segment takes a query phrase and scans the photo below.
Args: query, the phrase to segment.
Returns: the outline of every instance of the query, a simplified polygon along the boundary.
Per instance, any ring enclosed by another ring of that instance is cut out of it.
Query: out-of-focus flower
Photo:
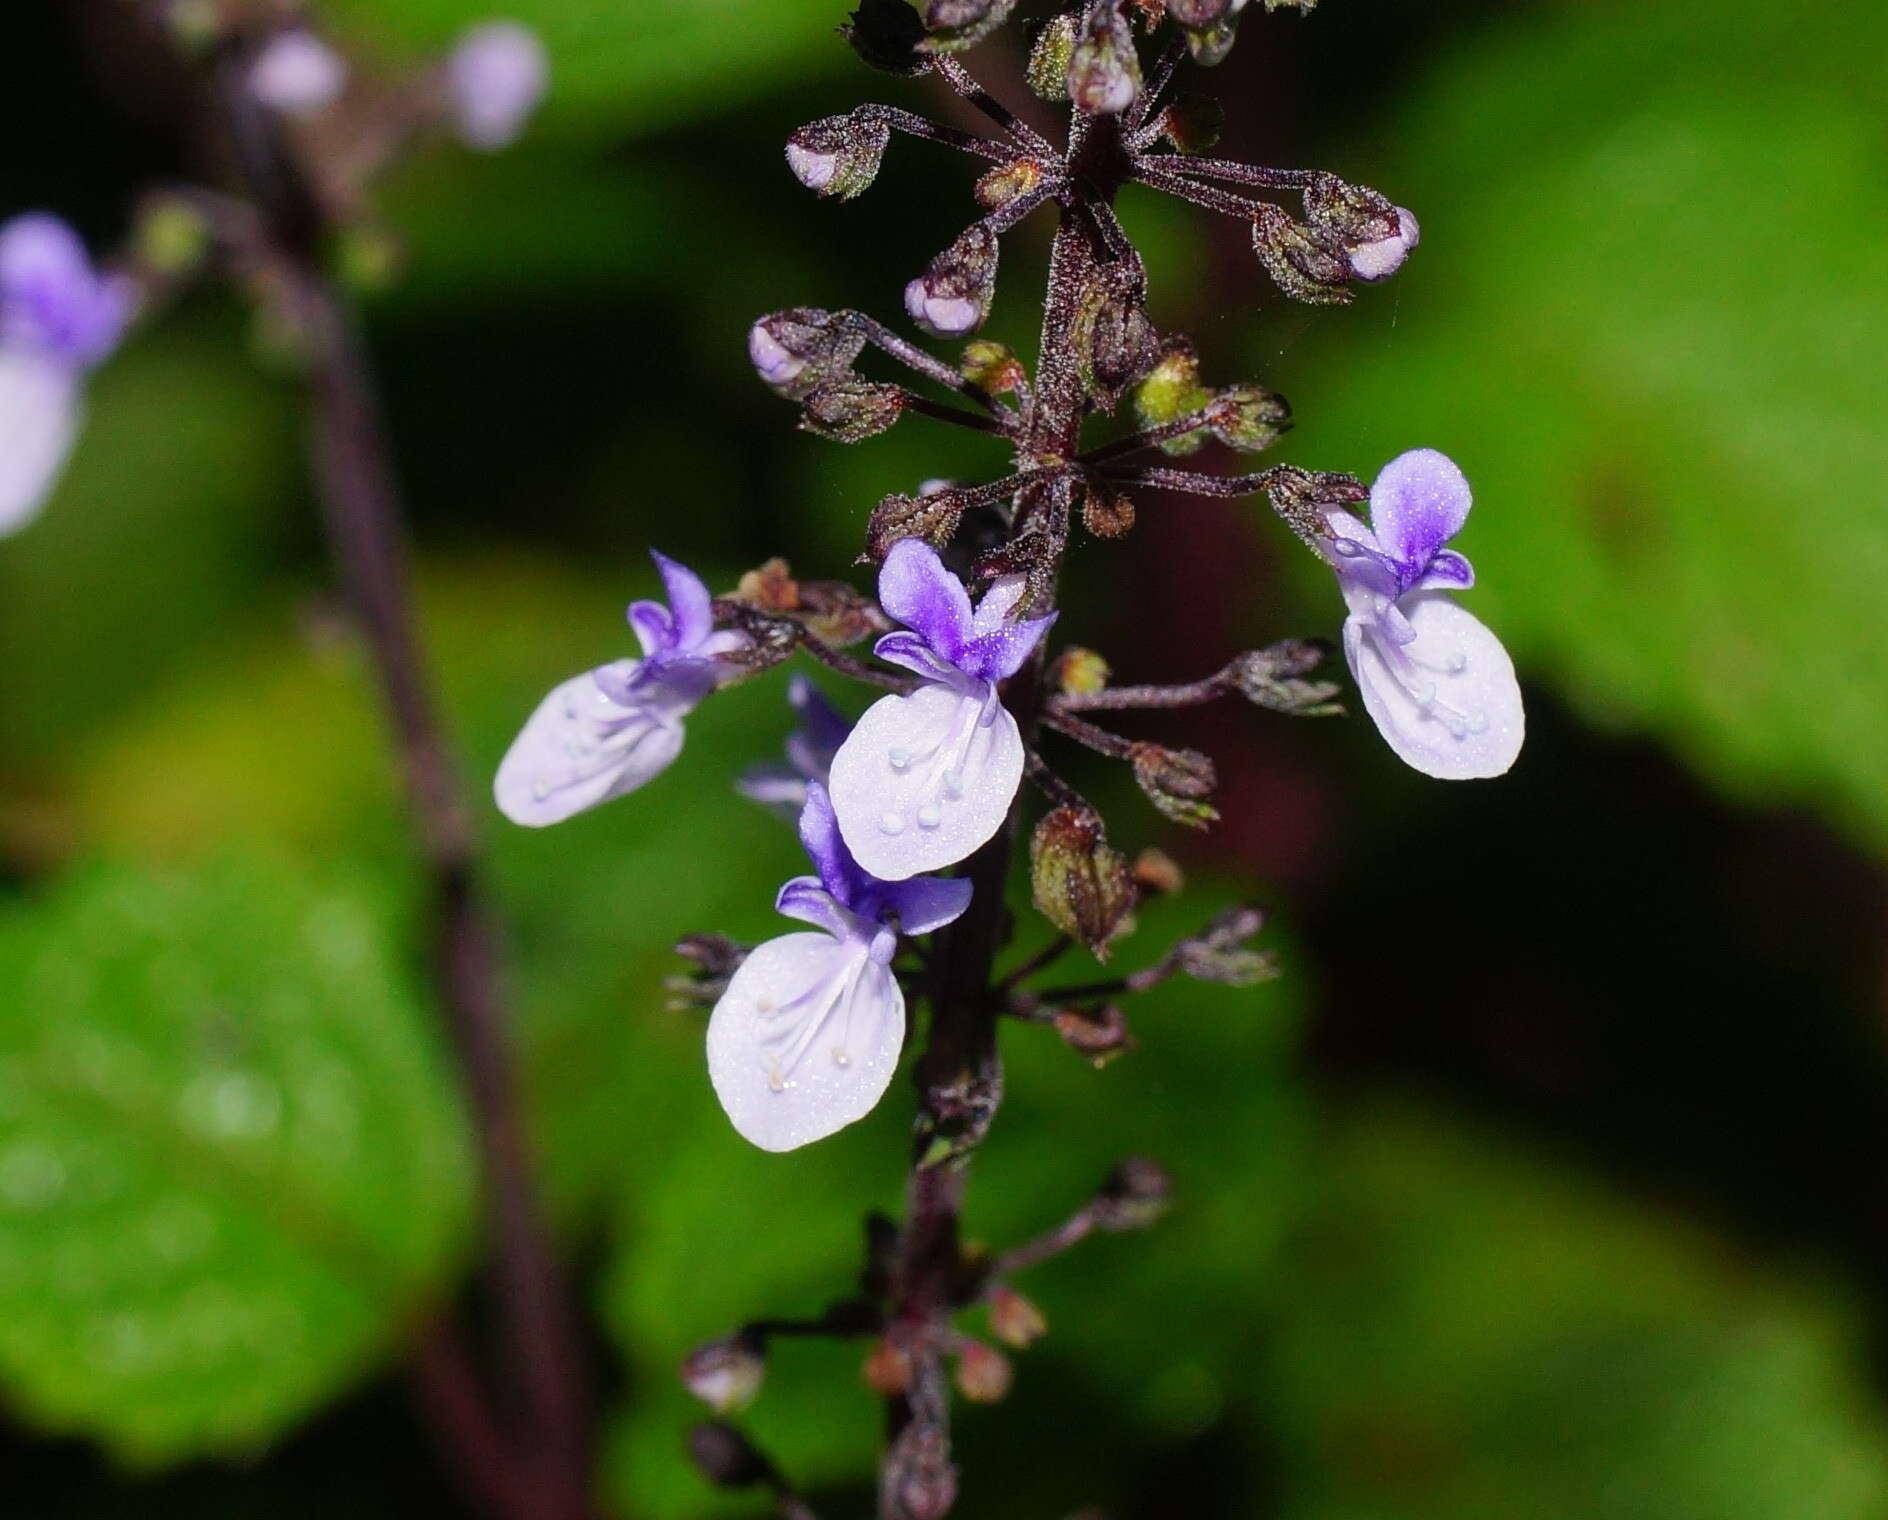
[[[797,673],[789,681],[788,700],[800,724],[785,742],[785,762],[766,762],[752,767],[735,782],[740,794],[786,817],[790,823],[798,819],[807,801],[809,783],[827,783],[832,758],[850,731],[851,725],[827,700],[811,680]]]
[[[307,29],[297,28],[276,33],[260,50],[248,69],[248,87],[255,99],[271,109],[290,116],[306,116],[320,113],[344,93],[349,79],[348,66],[340,54]]]
[[[118,346],[131,310],[132,292],[127,281],[97,272],[76,233],[62,219],[43,213],[28,213],[0,226],[0,535],[18,530],[34,517],[58,479],[82,423],[85,377]]]
[[[516,140],[548,88],[549,64],[545,47],[533,31],[513,21],[492,21],[473,28],[462,37],[447,60],[445,74],[448,97],[454,120],[463,141],[484,152],[503,149]]]

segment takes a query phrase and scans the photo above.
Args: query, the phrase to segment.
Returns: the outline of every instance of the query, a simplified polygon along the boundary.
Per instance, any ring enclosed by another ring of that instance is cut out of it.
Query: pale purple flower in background
[[[765,1151],[788,1151],[822,1138],[868,1114],[884,1094],[898,1062],[905,1033],[905,999],[891,966],[900,934],[928,933],[957,919],[969,905],[972,889],[968,879],[878,880],[858,866],[840,832],[826,789],[813,782],[800,821],[801,838],[819,874],[790,880],[778,893],[776,911],[817,927],[765,941],[746,956],[712,1013],[706,1039],[710,1078],[720,1102],[739,1134]]]
[[[788,699],[800,726],[785,741],[786,762],[766,762],[752,767],[735,782],[738,793],[782,815],[790,822],[798,819],[807,801],[809,783],[826,784],[832,759],[851,729],[851,723],[829,703],[816,685],[804,675],[796,674],[788,682]]]
[[[1367,282],[1387,280],[1404,264],[1409,253],[1420,242],[1420,228],[1415,215],[1405,208],[1395,207],[1399,229],[1388,236],[1351,247],[1347,251],[1348,260],[1355,278]]]
[[[1454,463],[1437,451],[1422,448],[1401,454],[1381,471],[1370,491],[1370,526],[1342,510],[1326,514],[1335,535],[1326,550],[1350,611],[1344,626],[1344,651],[1366,709],[1391,747],[1411,766],[1440,780],[1498,776],[1511,768],[1524,738],[1522,699],[1511,661],[1496,636],[1447,594],[1474,585],[1473,569],[1462,555],[1444,546],[1462,528],[1472,504],[1468,483]]]
[[[47,213],[29,213],[0,226],[0,535],[20,529],[36,514],[57,481],[83,419],[85,376],[114,350],[122,336],[131,311],[133,293],[128,281],[96,272],[78,235],[63,221]]]
[[[469,146],[485,151],[501,150],[515,141],[548,87],[549,65],[545,47],[533,31],[513,21],[492,21],[473,28],[461,38],[446,62],[445,79],[450,106],[461,137]]]
[[[705,697],[741,672],[719,656],[747,647],[748,636],[737,631],[715,632],[710,593],[700,579],[685,567],[652,550],[671,605],[637,600],[627,613],[644,651],[643,659],[623,659],[575,677],[556,687],[533,713],[500,764],[493,789],[498,807],[513,822],[534,827],[550,825],[642,786],[674,762],[684,743],[684,718]]]
[[[310,31],[297,28],[276,33],[258,52],[248,71],[249,93],[262,104],[285,115],[306,116],[319,113],[340,97],[347,87],[349,72],[345,59]]]
[[[1055,617],[1016,622],[1008,619],[1025,592],[1021,576],[995,581],[974,611],[967,591],[927,543],[909,538],[894,545],[880,571],[879,598],[883,610],[913,631],[884,635],[874,647],[879,657],[920,674],[924,682],[910,694],[884,697],[865,713],[834,757],[831,769],[832,801],[848,847],[864,869],[885,880],[899,880],[962,861],[1001,828],[1024,769],[1024,747],[1017,724],[998,698],[996,684],[1019,670]]]

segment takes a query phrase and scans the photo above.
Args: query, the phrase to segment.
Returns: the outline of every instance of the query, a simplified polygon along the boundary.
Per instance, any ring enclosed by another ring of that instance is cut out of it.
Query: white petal
[[[833,758],[829,787],[842,835],[859,866],[887,882],[945,868],[965,859],[1002,827],[1024,770],[1024,750],[1015,719],[1002,707],[991,703],[994,715],[987,725],[981,721],[985,706],[978,696],[937,684],[926,684],[910,695],[886,697],[869,708]]]
[[[1345,624],[1345,652],[1365,706],[1389,745],[1412,767],[1438,779],[1472,779],[1503,775],[1513,764],[1524,738],[1522,699],[1510,658],[1495,635],[1445,594],[1425,593],[1404,597],[1398,604],[1417,634],[1414,641],[1398,648],[1382,638],[1371,623],[1354,617]]]
[[[619,705],[601,691],[590,672],[563,682],[544,699],[514,741],[500,765],[493,789],[498,808],[515,823],[535,827],[550,825],[641,786],[670,765],[683,747],[684,731],[678,715],[663,716]]]
[[[897,1066],[905,1030],[904,996],[891,971],[871,958],[862,943],[841,941],[820,933],[794,933],[765,942],[749,954],[713,1011],[707,1033],[707,1065],[716,1094],[738,1133],[760,1148],[779,1153],[825,1137],[866,1115],[879,1102]]]
[[[34,517],[56,484],[77,433],[81,417],[80,381],[71,366],[35,353],[0,348],[0,536],[18,530]]]

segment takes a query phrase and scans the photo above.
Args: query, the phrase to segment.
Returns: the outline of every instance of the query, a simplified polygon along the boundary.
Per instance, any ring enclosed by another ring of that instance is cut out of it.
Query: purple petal
[[[80,377],[70,365],[41,353],[0,347],[0,537],[22,528],[34,517],[57,484],[82,420],[82,398]]]
[[[908,880],[880,885],[879,894],[885,911],[897,915],[901,932],[910,935],[927,933],[953,922],[968,908],[973,890],[973,883],[966,878],[916,877]]]
[[[651,556],[661,576],[674,617],[677,648],[688,651],[701,644],[713,631],[712,599],[703,581],[685,566],[652,549]]]
[[[860,946],[813,933],[793,933],[761,944],[742,963],[710,1018],[706,1040],[709,1073],[716,1095],[738,1133],[762,1149],[779,1153],[811,1143],[865,1116],[880,1101],[895,1072],[905,1033],[905,998],[893,973]]]
[[[862,913],[870,910],[871,880],[856,864],[842,837],[828,790],[824,785],[810,783],[807,788],[807,801],[798,821],[801,841],[827,890],[844,905]]]
[[[469,146],[485,151],[501,150],[515,140],[546,91],[549,69],[545,46],[530,29],[513,22],[497,21],[474,27],[463,36],[445,65],[447,88],[460,135]]]
[[[803,675],[795,674],[788,684],[788,702],[799,720],[800,730],[788,740],[788,756],[809,780],[823,781],[832,755],[850,732],[852,723],[827,700],[817,685]]]
[[[1405,588],[1419,578],[1435,555],[1459,532],[1469,513],[1472,499],[1469,486],[1458,466],[1433,448],[1407,451],[1387,464],[1373,483],[1370,498],[1371,522],[1381,547],[1405,568]]]
[[[130,309],[128,289],[122,280],[99,278],[77,234],[61,219],[42,212],[18,216],[0,227],[0,343],[39,349],[50,357],[91,367],[107,356],[120,340]]]
[[[874,653],[880,659],[912,671],[927,681],[948,686],[964,685],[964,677],[958,666],[934,650],[922,635],[914,632],[899,632],[882,636],[874,645]]]
[[[1043,618],[1004,625],[995,631],[974,638],[968,642],[957,661],[959,668],[990,683],[1006,679],[1020,669],[1059,614],[1051,613]]]
[[[1416,590],[1453,590],[1468,589],[1474,585],[1474,573],[1470,562],[1457,551],[1444,549],[1431,560],[1426,571],[1416,586]]]
[[[881,569],[878,586],[880,604],[889,615],[922,635],[937,653],[951,659],[971,633],[972,615],[968,593],[961,582],[945,567],[936,550],[920,539],[902,539],[891,548]]]
[[[857,919],[825,888],[818,877],[806,876],[791,879],[779,889],[774,910],[781,915],[814,925],[838,940],[855,940],[859,938]]]
[[[750,767],[735,780],[734,787],[738,794],[765,807],[791,824],[796,824],[806,802],[807,792],[807,779],[797,768],[778,762],[764,762]]]
[[[653,601],[639,600],[629,605],[627,619],[636,635],[645,655],[653,655],[674,649],[678,641],[674,617],[666,606]]]

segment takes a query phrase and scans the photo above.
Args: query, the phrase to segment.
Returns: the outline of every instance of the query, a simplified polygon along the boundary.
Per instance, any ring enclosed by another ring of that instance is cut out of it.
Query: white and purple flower
[[[118,346],[131,312],[132,291],[128,281],[96,272],[78,235],[64,221],[43,212],[18,216],[0,227],[0,535],[22,528],[37,512],[56,483],[83,421],[85,377]]]
[[[798,819],[807,802],[810,783],[827,784],[832,759],[852,728],[850,722],[830,704],[810,678],[796,673],[789,680],[787,697],[800,725],[785,741],[785,762],[766,762],[751,767],[735,782],[738,793],[784,816],[790,823]]]
[[[878,657],[916,672],[924,683],[907,695],[887,696],[867,711],[834,756],[831,768],[832,801],[846,844],[863,869],[891,882],[949,866],[966,858],[1001,828],[1024,771],[1024,745],[1016,722],[997,697],[997,683],[1017,672],[1055,618],[1009,620],[1025,590],[1020,576],[997,579],[973,611],[966,588],[943,564],[936,551],[920,540],[905,539],[892,546],[880,573],[879,598],[882,609],[912,631],[887,634],[874,646]]]
[[[972,889],[968,879],[879,880],[859,867],[843,838],[825,787],[812,783],[800,821],[801,839],[819,874],[789,880],[778,893],[776,911],[814,926],[817,932],[794,932],[762,943],[745,958],[713,1011],[705,1038],[710,1077],[719,1100],[738,1133],[758,1147],[775,1152],[791,1150],[825,1137],[865,1116],[879,1102],[895,1071],[905,1034],[905,999],[892,967],[900,934],[928,933],[957,919],[969,905]]]
[[[1524,713],[1513,666],[1498,638],[1447,594],[1475,584],[1468,559],[1445,546],[1463,527],[1473,498],[1459,467],[1435,449],[1404,452],[1383,468],[1370,490],[1370,526],[1340,509],[1326,513],[1335,536],[1325,548],[1350,611],[1344,626],[1344,652],[1367,710],[1394,751],[1413,768],[1442,780],[1500,776],[1512,766],[1524,738]]]
[[[462,37],[445,63],[445,80],[448,99],[459,134],[468,145],[483,151],[499,151],[515,141],[545,94],[549,80],[549,60],[543,44],[533,31],[513,21],[493,21],[474,27]]]
[[[670,605],[638,600],[628,608],[628,619],[644,650],[644,658],[619,660],[563,682],[544,699],[512,744],[497,772],[494,791],[499,809],[515,823],[536,827],[550,825],[642,786],[674,762],[684,743],[684,718],[706,696],[741,673],[738,667],[720,657],[747,647],[748,636],[737,631],[715,631],[711,598],[703,581],[685,567],[652,550]]]

